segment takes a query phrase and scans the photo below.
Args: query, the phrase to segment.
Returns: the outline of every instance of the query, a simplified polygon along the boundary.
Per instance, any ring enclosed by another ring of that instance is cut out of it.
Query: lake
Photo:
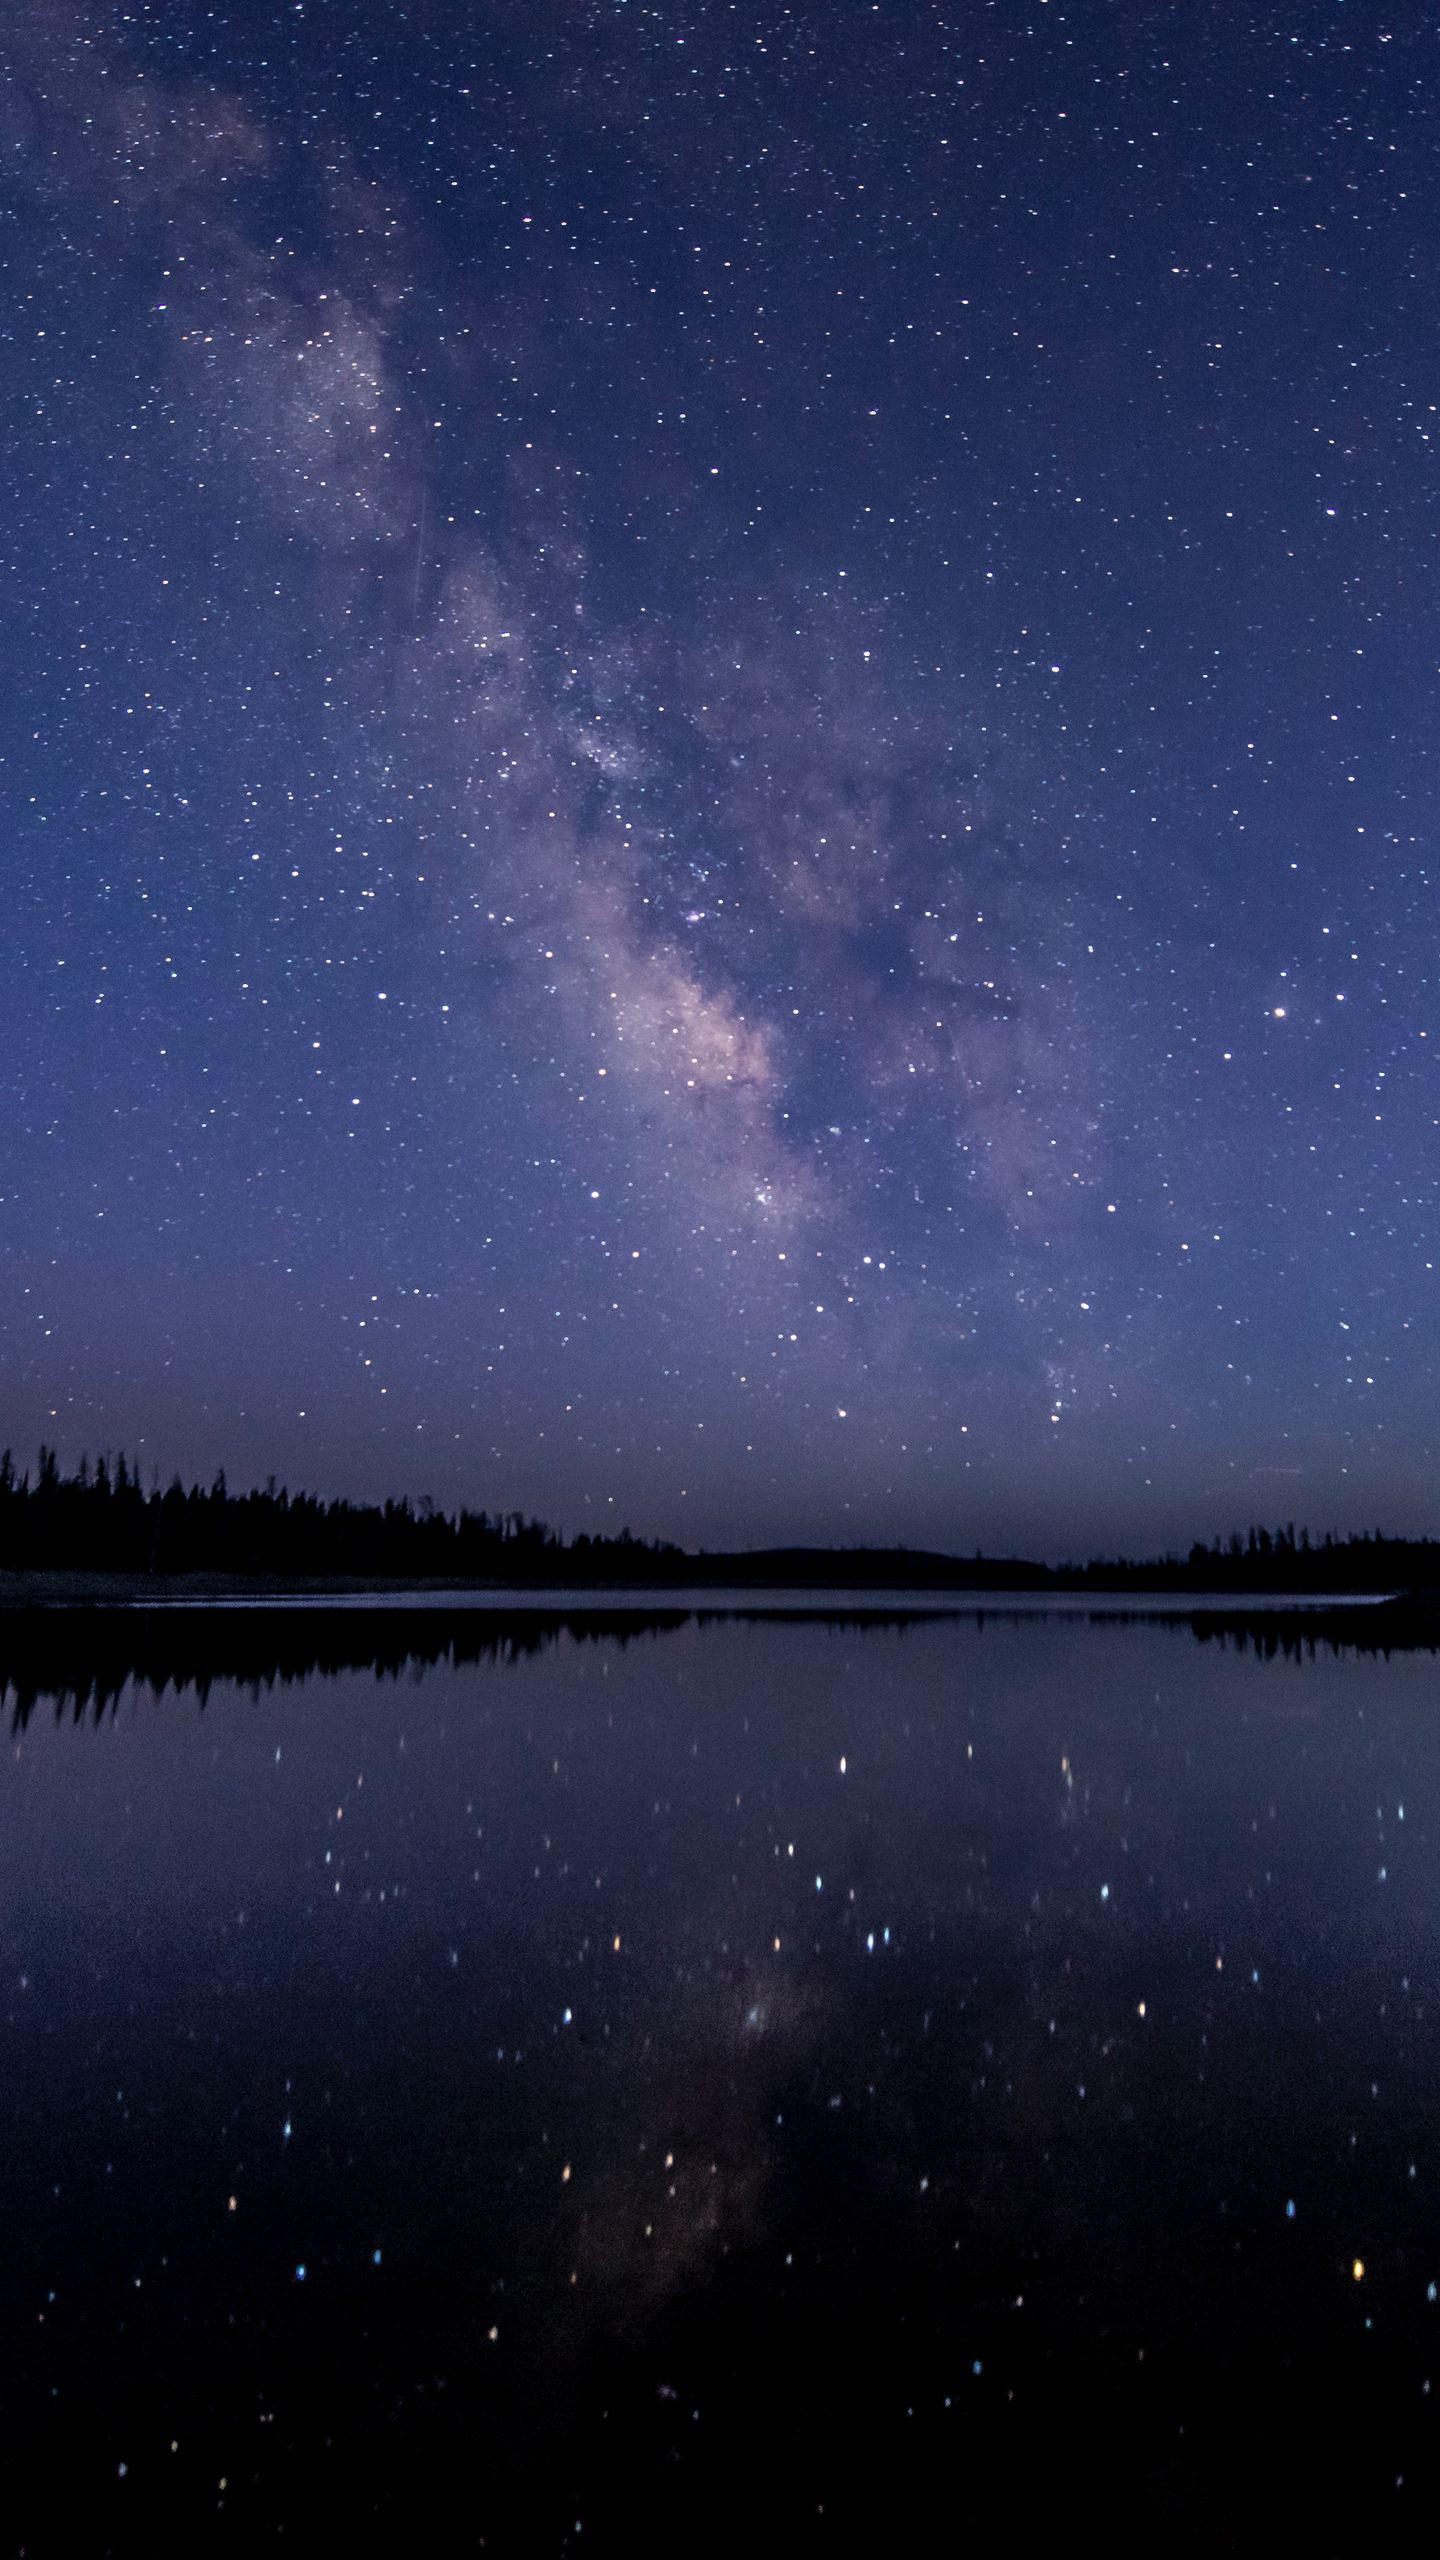
[[[126,1637],[115,1611],[0,1626],[9,1756],[0,1792],[0,2359],[5,2381],[5,2547],[23,2553],[292,2548],[408,2532],[422,2551],[665,2553],[742,2533],[760,2550],[949,2549],[1001,2508],[1007,2533],[1101,2534],[1110,2547],[1246,2550],[1302,2534],[1319,2550],[1432,2543],[1440,2336],[1440,1664],[1430,1651],[1384,1658],[1198,1639],[1191,1627],[1041,1612],[903,1616],[892,1597],[870,1613],[476,1612],[460,1636],[396,1614],[148,1613]]]

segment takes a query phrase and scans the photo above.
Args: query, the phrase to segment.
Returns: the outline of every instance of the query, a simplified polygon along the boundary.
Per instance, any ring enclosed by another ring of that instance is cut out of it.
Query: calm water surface
[[[1258,2549],[1297,2532],[1316,2550],[1434,2546],[1440,2462],[1440,1670],[1435,1657],[1262,1659],[1169,1627],[1074,1622],[695,1623],[589,1633],[527,1621],[478,1632],[470,1659],[305,1673],[299,1655],[167,1691],[107,1671],[98,1710],[68,1656],[49,1687],[28,1653],[0,1793],[0,2367],[6,2425],[1,2534],[16,2553],[311,2548],[338,2535],[447,2551],[677,2553],[724,2529],[764,2550],[947,2549],[976,2537],[998,2499],[1009,2531],[1102,2532],[1109,2548]]]

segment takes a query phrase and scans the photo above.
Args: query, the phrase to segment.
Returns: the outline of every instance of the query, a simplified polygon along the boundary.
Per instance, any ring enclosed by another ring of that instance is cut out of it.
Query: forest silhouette
[[[220,1472],[209,1485],[150,1482],[123,1453],[62,1472],[55,1450],[42,1446],[35,1469],[20,1471],[8,1449],[0,1458],[0,1576],[103,1576],[152,1585],[184,1578],[263,1583],[431,1583],[524,1590],[560,1587],[979,1590],[1159,1590],[1326,1595],[1440,1588],[1440,1542],[1370,1532],[1313,1536],[1306,1527],[1260,1527],[1147,1560],[1111,1555],[1057,1566],[1022,1557],[948,1554],[897,1546],[799,1547],[696,1553],[631,1534],[566,1536],[518,1512],[442,1511],[426,1498],[369,1504],[291,1492],[275,1483],[234,1494]]]

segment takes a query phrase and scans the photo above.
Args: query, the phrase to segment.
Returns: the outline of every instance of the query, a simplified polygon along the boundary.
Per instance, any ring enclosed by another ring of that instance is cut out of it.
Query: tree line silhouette
[[[441,1582],[537,1588],[560,1584],[851,1589],[1028,1590],[1134,1589],[1323,1594],[1440,1589],[1440,1540],[1395,1538],[1379,1530],[1315,1537],[1303,1526],[1260,1527],[1149,1560],[1114,1556],[1058,1566],[1020,1557],[959,1556],[894,1547],[772,1549],[692,1555],[671,1543],[641,1539],[629,1532],[568,1537],[518,1512],[443,1511],[426,1498],[369,1504],[290,1492],[271,1479],[264,1488],[232,1493],[221,1471],[209,1485],[144,1482],[139,1467],[122,1453],[62,1472],[55,1450],[42,1446],[35,1470],[18,1471],[11,1452],[0,1454],[0,1572],[156,1579],[189,1576],[296,1581]]]
[[[1171,1555],[1145,1562],[1100,1559],[1061,1572],[1076,1583],[1118,1587],[1328,1594],[1440,1590],[1440,1540],[1391,1536],[1378,1528],[1339,1536],[1331,1530],[1317,1536],[1292,1522],[1272,1529],[1257,1525],[1209,1543],[1196,1541],[1183,1557]]]
[[[442,1512],[426,1499],[367,1504],[291,1493],[271,1479],[264,1488],[232,1494],[221,1471],[208,1487],[180,1481],[145,1487],[139,1468],[123,1455],[81,1461],[73,1474],[62,1475],[55,1450],[42,1446],[35,1474],[17,1472],[11,1451],[0,1454],[0,1570],[38,1573],[67,1571],[133,1577],[204,1575],[298,1579],[472,1580],[510,1585],[553,1581],[570,1566],[588,1572],[603,1561],[627,1581],[654,1569],[659,1558],[680,1552],[634,1538],[627,1528],[612,1538],[562,1538],[544,1524],[518,1513]]]

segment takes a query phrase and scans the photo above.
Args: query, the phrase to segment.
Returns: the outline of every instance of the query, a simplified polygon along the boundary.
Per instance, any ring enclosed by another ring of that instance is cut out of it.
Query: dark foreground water
[[[1115,2549],[1432,2548],[1440,2475],[1440,1678],[1435,1657],[1265,1659],[1172,1627],[1022,1622],[673,1623],[590,1634],[494,1621],[454,1661],[374,1636],[383,1667],[315,1671],[248,1625],[245,1686],[226,1680],[223,1632],[169,1665],[135,1641],[163,1695],[110,1654],[92,1678],[62,1626],[19,1647],[0,1814],[0,2531],[25,2554],[278,2549],[674,2553],[743,2537],[753,2550],[957,2551],[1040,2533]]]

